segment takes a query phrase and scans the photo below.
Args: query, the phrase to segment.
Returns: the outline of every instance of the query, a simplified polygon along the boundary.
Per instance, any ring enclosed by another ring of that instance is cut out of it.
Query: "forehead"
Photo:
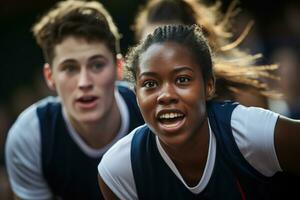
[[[175,42],[163,42],[165,43],[160,43],[152,44],[146,51],[141,54],[139,61],[139,70],[142,71],[147,69],[150,67],[156,67],[164,69],[167,66],[191,66],[196,68],[200,70],[200,67],[194,58],[194,57],[187,47],[183,45],[181,45]]]
[[[106,44],[106,43],[99,41],[88,41],[85,39],[71,36],[64,39],[63,39],[61,43],[57,44],[54,49],[54,54],[53,65],[63,62],[64,60],[71,59],[77,60],[86,59],[92,56],[97,55],[101,55],[108,58],[109,59],[113,59],[113,54],[109,49]]]

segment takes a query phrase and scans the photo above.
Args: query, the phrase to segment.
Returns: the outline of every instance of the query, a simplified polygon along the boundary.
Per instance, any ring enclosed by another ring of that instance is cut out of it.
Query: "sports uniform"
[[[12,188],[15,194],[20,197],[26,199],[48,199],[54,196],[64,199],[101,199],[101,196],[97,181],[97,166],[103,154],[109,147],[136,127],[144,123],[137,106],[135,97],[132,91],[125,87],[119,84],[115,91],[116,102],[120,110],[122,122],[121,127],[116,137],[108,144],[100,149],[92,149],[85,143],[74,129],[68,120],[65,113],[62,108],[60,101],[57,97],[48,97],[34,104],[23,112],[17,120],[9,132],[6,147],[6,163]]]
[[[202,178],[196,186],[191,187],[186,184],[175,165],[161,146],[158,137],[154,135],[146,125],[139,127],[114,145],[104,156],[97,169],[103,180],[114,193],[121,199],[238,199],[260,199],[265,198],[266,182],[274,173],[281,170],[276,154],[274,146],[274,130],[278,114],[260,108],[246,107],[229,102],[224,103],[210,102],[207,107],[210,130],[209,151],[205,167]]]

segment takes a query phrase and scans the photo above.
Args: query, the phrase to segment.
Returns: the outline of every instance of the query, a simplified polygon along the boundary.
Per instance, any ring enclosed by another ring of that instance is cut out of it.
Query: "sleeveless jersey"
[[[63,199],[81,199],[96,200],[103,199],[99,189],[97,178],[97,166],[102,158],[92,158],[86,155],[73,140],[68,132],[68,130],[62,114],[62,108],[60,103],[48,103],[48,104],[38,107],[37,112],[40,124],[42,155],[42,170],[45,178],[54,196]],[[130,117],[128,133],[136,127],[144,123],[144,122],[137,106],[135,95],[127,88],[122,86],[118,86],[118,89],[121,95],[124,99],[128,108]]]
[[[245,159],[241,153],[233,137],[230,123],[232,112],[238,103],[228,102],[223,103],[213,102],[208,102],[207,109],[210,124],[212,130],[215,135],[217,143],[216,157],[214,169],[208,184],[204,190],[200,194],[195,194],[188,190],[171,170],[160,155],[156,145],[155,136],[147,126],[138,130],[133,137],[131,145],[131,159],[133,174],[138,196],[140,200],[149,200],[154,199],[165,200],[169,199],[176,200],[188,199],[186,200],[201,199],[207,199],[214,200],[219,199],[226,200],[267,199],[268,179],[253,168]]]

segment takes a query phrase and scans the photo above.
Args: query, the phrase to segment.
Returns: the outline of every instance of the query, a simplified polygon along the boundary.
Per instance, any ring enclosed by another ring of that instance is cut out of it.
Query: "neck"
[[[195,132],[191,138],[179,147],[171,147],[171,148],[162,142],[160,142],[163,148],[171,159],[177,168],[181,175],[185,181],[189,186],[195,186],[199,182],[201,178],[205,168],[208,155],[209,141],[209,131],[208,120],[206,119],[199,128]]]
[[[76,131],[89,147],[96,149],[100,149],[108,144],[115,138],[119,131],[121,126],[122,121],[121,118],[121,114],[116,102],[117,101],[114,101],[111,109],[101,120],[91,123],[71,123]]]

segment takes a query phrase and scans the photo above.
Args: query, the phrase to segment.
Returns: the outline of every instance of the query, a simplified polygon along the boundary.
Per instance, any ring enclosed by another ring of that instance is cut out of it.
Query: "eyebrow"
[[[191,67],[185,66],[176,66],[174,70],[174,73],[177,73],[183,71],[189,71],[194,72],[194,71]]]
[[[98,54],[96,55],[91,56],[93,57],[88,58],[88,60],[100,59],[104,59],[107,60],[107,57],[103,56],[105,55]]]
[[[94,55],[90,57],[89,57],[87,61],[89,62],[89,61],[97,59],[103,59],[107,60],[108,59],[104,56],[100,54],[96,54],[98,55]],[[69,59],[63,60],[60,64],[60,65],[68,63],[76,63],[77,61],[76,59],[70,58]]]
[[[144,72],[138,75],[139,78],[143,76],[157,76],[157,73],[153,72],[145,71],[147,72]]]
[[[78,62],[74,59],[65,59],[67,60],[63,60],[63,61],[59,63],[59,66],[70,63],[74,63]]]
[[[184,71],[187,71],[194,72],[194,70],[187,66],[176,66],[174,70],[171,72],[174,74]],[[159,75],[158,74],[157,72],[145,71],[147,72],[144,72],[138,75],[138,78],[140,78],[144,76],[151,76],[155,77]]]
[[[189,71],[194,72],[194,70],[187,66],[176,66],[174,70],[173,69],[172,73],[176,73],[174,74],[184,71]],[[147,71],[142,73],[137,77],[148,76],[157,76],[157,73],[155,72]]]

